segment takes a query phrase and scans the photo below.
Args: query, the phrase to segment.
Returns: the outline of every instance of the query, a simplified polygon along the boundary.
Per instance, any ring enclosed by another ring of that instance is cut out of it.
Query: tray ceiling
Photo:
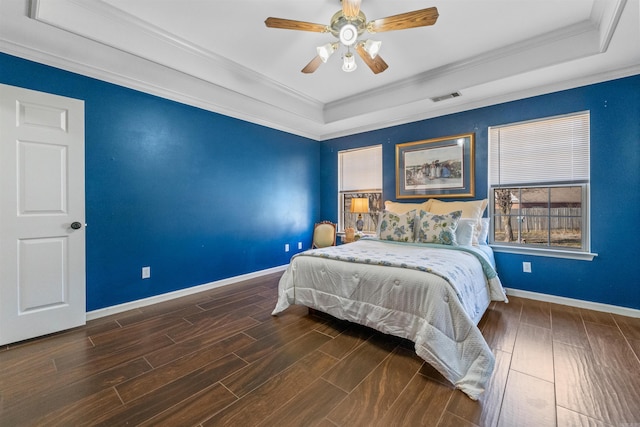
[[[640,0],[450,0],[418,1],[362,0],[362,10],[370,20],[436,5],[440,16],[433,26],[386,32],[368,36],[383,42],[380,53],[390,68],[375,76],[362,62],[354,73],[343,73],[339,55],[334,55],[312,75],[299,72],[316,55],[315,48],[336,38],[329,34],[266,28],[264,21],[269,16],[326,24],[341,6],[339,0],[135,0],[6,0],[0,3],[0,51],[37,61],[285,131],[320,140],[403,123],[633,74],[640,73]],[[460,96],[436,102],[436,98],[456,92]]]

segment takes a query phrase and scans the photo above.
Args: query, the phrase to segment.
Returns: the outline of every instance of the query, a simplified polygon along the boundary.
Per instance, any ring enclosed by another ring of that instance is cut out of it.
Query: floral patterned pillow
[[[417,241],[421,243],[431,243],[458,246],[455,232],[463,211],[460,210],[446,214],[434,214],[421,210],[416,220],[418,232]]]
[[[415,237],[414,226],[416,213],[415,209],[404,214],[398,214],[384,210],[380,217],[380,221],[378,237],[382,240],[389,240],[403,242],[415,242]]]

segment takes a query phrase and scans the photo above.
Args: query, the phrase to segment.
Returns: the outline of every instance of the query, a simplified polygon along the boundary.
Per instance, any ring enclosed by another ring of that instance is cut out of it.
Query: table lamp
[[[356,228],[359,232],[363,230],[364,223],[362,213],[369,213],[369,202],[368,198],[353,198],[351,200],[351,204],[350,213],[358,213],[356,224]]]

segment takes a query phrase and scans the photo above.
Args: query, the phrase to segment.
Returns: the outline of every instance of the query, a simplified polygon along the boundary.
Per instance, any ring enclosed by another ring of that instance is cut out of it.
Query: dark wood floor
[[[279,317],[272,317],[280,273],[92,321],[82,328],[0,348],[0,426],[60,425],[69,426],[89,425],[244,426],[495,426],[639,426],[640,418],[640,319],[625,317],[512,297],[510,304],[493,303],[479,325],[496,356],[496,369],[485,395],[476,403],[454,388],[413,352],[411,343],[324,316],[310,316],[304,307],[292,307]]]

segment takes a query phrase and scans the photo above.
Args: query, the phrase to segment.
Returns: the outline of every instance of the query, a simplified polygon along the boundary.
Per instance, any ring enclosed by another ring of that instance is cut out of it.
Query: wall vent
[[[430,99],[434,102],[438,102],[449,99],[455,98],[461,96],[461,94],[457,91],[452,93],[439,96],[433,97]]]

